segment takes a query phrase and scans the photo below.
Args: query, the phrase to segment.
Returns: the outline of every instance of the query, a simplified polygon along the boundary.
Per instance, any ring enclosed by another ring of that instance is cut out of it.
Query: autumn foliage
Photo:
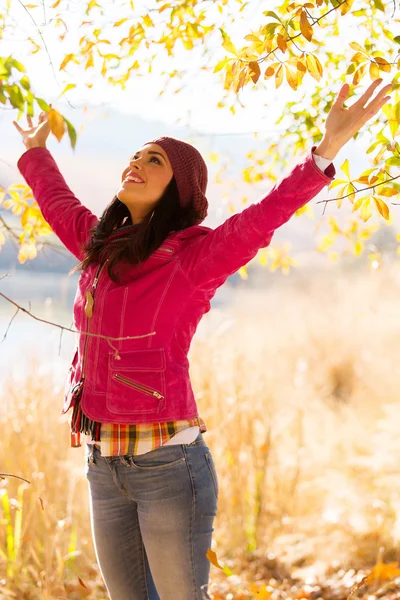
[[[371,141],[366,154],[370,154],[371,167],[351,176],[347,159],[341,166],[345,179],[340,173],[327,189],[335,192],[328,201],[350,205],[355,218],[343,227],[331,213],[325,224],[325,233],[317,242],[315,248],[333,258],[337,240],[348,241],[347,250],[357,255],[364,251],[366,242],[378,226],[391,221],[392,206],[399,194],[400,147],[396,137],[400,123],[400,36],[395,34],[399,20],[395,18],[395,4],[374,0],[368,3],[357,3],[352,0],[317,0],[304,3],[286,0],[269,11],[244,0],[184,1],[154,0],[150,3],[121,2],[115,19],[111,18],[105,2],[93,0],[80,5],[81,10],[69,11],[65,0],[58,0],[47,7],[47,21],[39,27],[36,20],[43,7],[39,4],[8,3],[0,17],[2,36],[13,34],[21,5],[31,21],[32,33],[27,40],[31,55],[47,54],[60,88],[60,97],[67,98],[76,87],[95,91],[95,81],[101,79],[124,90],[128,82],[137,76],[150,76],[162,59],[165,86],[160,91],[160,97],[171,87],[176,93],[195,76],[181,54],[191,52],[199,64],[199,69],[214,79],[219,78],[221,94],[218,107],[236,114],[246,104],[245,92],[251,89],[260,96],[260,112],[268,105],[268,89],[281,89],[282,111],[276,125],[284,119],[291,124],[278,144],[266,139],[264,152],[255,159],[253,151],[248,156],[249,166],[243,169],[242,178],[248,184],[264,182],[267,189],[277,178],[273,167],[285,167],[288,146],[293,154],[304,151],[322,138],[323,115],[329,112],[340,82],[350,83],[349,100],[359,95],[359,88],[383,76],[392,84],[391,100],[383,107],[382,112],[361,134]],[[35,95],[36,72],[27,73],[21,55],[0,57],[0,103],[14,110],[19,120],[24,114],[34,116],[39,109],[48,112],[52,132],[60,142],[67,134],[73,149],[77,142],[76,128],[63,116],[61,107],[50,108],[48,101]],[[20,262],[34,259],[40,236],[47,236],[51,233],[27,187],[14,185],[2,191],[3,206],[20,217],[22,232],[18,234]],[[258,256],[260,262],[270,268],[282,268],[285,272],[295,263],[285,249],[272,247]],[[52,57],[45,42],[46,33],[57,38],[63,56],[58,60]],[[0,219],[0,246],[5,243],[6,220]],[[78,83],[78,73],[88,74],[85,83]],[[286,99],[289,89],[297,93],[294,101]],[[366,228],[361,224],[371,219],[376,225]],[[312,211],[303,210],[298,213],[305,219]],[[249,28],[249,16],[258,26]],[[344,38],[342,31],[350,32],[350,38]],[[327,50],[328,41],[336,51]]]

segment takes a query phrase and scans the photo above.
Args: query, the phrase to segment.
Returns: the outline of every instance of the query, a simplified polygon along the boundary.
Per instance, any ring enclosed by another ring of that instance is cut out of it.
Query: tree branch
[[[40,318],[32,314],[32,313],[15,302],[2,293],[0,291],[0,295],[18,309],[12,319],[13,320],[20,310],[30,316],[34,319],[41,322],[60,328],[61,332],[62,330],[68,331],[82,335],[90,336],[105,339],[110,346],[115,352],[115,358],[119,358],[118,350],[110,341],[117,341],[135,339],[139,339],[151,336],[156,334],[155,331],[145,334],[137,336],[115,337],[108,336],[104,336],[104,335],[75,330]],[[6,337],[7,333],[12,321],[11,321],[3,338],[2,343]],[[7,275],[6,273],[1,279]]]
[[[346,198],[353,195],[356,193],[370,189],[374,189],[374,188],[385,184],[389,181],[392,181],[399,178],[400,176],[399,174],[399,176],[393,177],[375,185],[366,187],[352,192],[351,193],[341,197],[338,197],[330,199],[321,200],[316,203],[316,204],[325,203],[325,205],[330,202],[341,199]]]
[[[29,485],[30,483],[30,481],[22,477],[11,474],[4,473],[0,473],[0,479],[3,479],[7,477],[11,477],[19,479],[28,483]]]

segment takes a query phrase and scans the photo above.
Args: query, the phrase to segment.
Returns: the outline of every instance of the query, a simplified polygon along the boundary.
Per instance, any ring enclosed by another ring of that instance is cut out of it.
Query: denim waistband
[[[207,445],[204,439],[202,432],[201,431],[193,442],[187,444],[165,445],[160,446],[160,447],[148,452],[154,452],[165,449],[171,449],[175,447],[173,446],[178,446],[182,445],[186,447],[199,446],[205,446]],[[98,444],[87,444],[87,448],[92,449],[92,452],[101,453],[101,446]],[[108,461],[117,460],[122,456],[132,456],[132,454],[125,454],[127,455],[107,456],[105,457]]]

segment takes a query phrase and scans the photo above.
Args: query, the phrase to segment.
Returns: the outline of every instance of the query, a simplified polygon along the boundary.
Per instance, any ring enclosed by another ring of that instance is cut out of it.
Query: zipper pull
[[[91,318],[93,314],[94,299],[92,294],[90,290],[86,290],[86,296],[85,313],[88,318]]]

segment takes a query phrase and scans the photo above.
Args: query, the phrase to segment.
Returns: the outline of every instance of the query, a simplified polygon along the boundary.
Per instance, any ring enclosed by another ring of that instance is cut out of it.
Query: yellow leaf
[[[118,21],[114,23],[113,27],[118,27],[122,24],[128,20],[128,19],[129,18],[125,17],[123,18]]]
[[[88,60],[85,66],[85,70],[89,68],[94,66],[93,54],[94,53],[90,52]]]
[[[307,18],[306,11],[302,9],[300,17],[300,29],[302,34],[308,41],[312,41],[313,29],[309,22]]]
[[[253,83],[257,83],[258,80],[260,76],[261,72],[259,64],[257,61],[251,61],[249,64],[250,76],[253,82]]]
[[[356,42],[350,42],[349,44],[352,49],[362,52],[366,52],[365,48],[364,48],[359,44]]]
[[[372,80],[378,79],[380,75],[379,70],[379,68],[376,63],[372,61],[371,63],[370,61],[369,72],[370,76]]]
[[[214,73],[221,71],[232,59],[230,58],[224,58],[224,59],[217,63],[217,64],[214,69]]]
[[[52,133],[54,134],[58,141],[61,141],[65,131],[65,124],[64,119],[59,112],[53,109],[48,113],[48,119]]]
[[[271,65],[266,69],[264,77],[267,78],[271,77],[275,72],[275,65]]]
[[[148,14],[143,17],[143,21],[147,28],[148,27],[154,27],[154,24],[152,20]]]
[[[61,96],[65,94],[65,93],[71,89],[75,88],[76,86],[76,84],[70,84],[72,83],[68,84],[67,85],[64,89],[61,95]]]
[[[377,188],[377,191],[379,195],[387,197],[391,197],[396,195],[399,194],[399,191],[393,188],[388,187],[384,187],[382,188]]]
[[[62,0],[56,0],[56,1],[51,7],[51,8],[55,8],[58,7],[61,1]]]
[[[364,200],[364,201],[361,207],[360,212],[360,218],[365,222],[372,216],[372,212],[370,199],[369,197]]]
[[[323,73],[322,65],[316,56],[311,54],[307,54],[306,59],[306,63],[308,70],[312,77],[316,79],[318,81],[320,80]]]
[[[353,203],[353,207],[352,212],[356,212],[361,206],[367,196],[363,196],[365,197],[360,197]]]
[[[285,53],[287,48],[287,44],[286,39],[282,34],[278,34],[277,37],[277,42],[278,48],[283,52],[281,53]]]
[[[350,180],[349,166],[349,163],[347,158],[341,166],[341,169]]]
[[[358,85],[364,74],[367,66],[367,63],[363,64],[355,71],[355,72],[353,76],[352,83],[354,86]]]
[[[248,279],[248,275],[247,268],[246,266],[242,266],[238,271],[239,276],[244,280],[246,280]],[[217,564],[216,566],[218,566]]]
[[[371,572],[366,578],[366,583],[369,584],[379,581],[391,580],[396,577],[400,576],[400,570],[397,561],[393,563],[382,563],[376,564],[373,568]]]
[[[388,220],[390,216],[390,212],[388,207],[386,203],[382,200],[379,198],[375,196],[373,196],[378,211],[385,220]]]
[[[354,254],[357,256],[361,255],[363,251],[364,247],[364,244],[359,240],[357,240],[354,247]]]
[[[277,70],[275,76],[275,81],[276,89],[279,88],[282,83],[283,79],[283,65],[281,64]]]
[[[382,57],[374,57],[375,61],[378,65],[379,69],[380,69],[386,72],[390,72],[391,71],[391,67],[390,63],[386,61],[387,60]]]
[[[235,55],[238,56],[237,50],[229,38],[230,37],[226,37],[223,43],[222,42],[222,47],[229,52],[230,52]]]
[[[64,69],[69,62],[73,59],[74,55],[75,54],[67,54],[64,58],[59,68],[60,71]]]
[[[25,4],[25,8],[30,9],[36,8],[38,5],[27,4],[26,6]]]
[[[209,548],[206,554],[206,558],[215,566],[223,570],[223,567],[219,564],[216,553]]]
[[[286,73],[286,78],[288,83],[293,90],[297,90],[297,81],[298,83],[297,76],[297,72],[295,73],[292,72],[287,65],[285,65]]]

